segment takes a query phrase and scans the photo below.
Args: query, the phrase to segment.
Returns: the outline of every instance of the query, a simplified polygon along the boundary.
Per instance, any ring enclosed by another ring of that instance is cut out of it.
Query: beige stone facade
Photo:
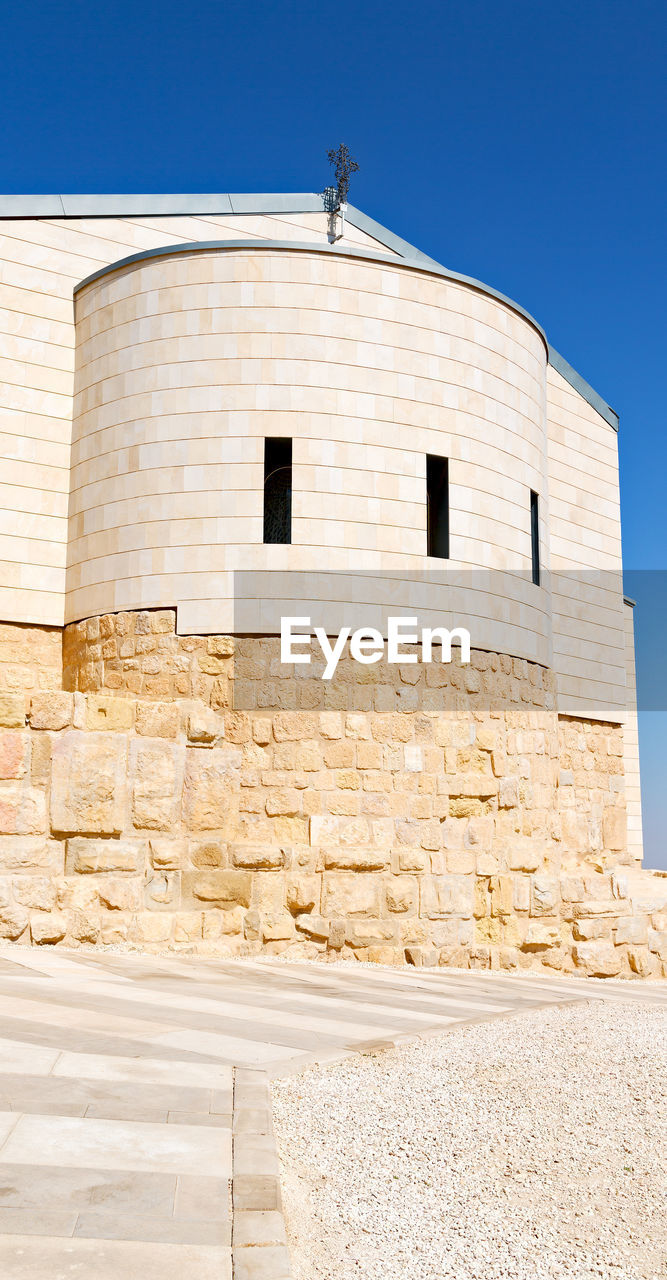
[[[0,485],[0,696],[4,726],[0,773],[0,933],[16,938],[226,951],[306,949],[377,959],[478,966],[579,968],[587,973],[660,974],[666,958],[660,879],[648,877],[634,897],[642,849],[632,620],[623,599],[616,417],[552,349],[540,327],[521,307],[481,283],[447,271],[355,210],[335,246],[318,196],[177,198],[60,198],[24,208],[0,197],[0,325],[3,331],[3,471]],[[361,666],[344,657],[332,683],[281,663],[274,633],[282,599],[319,608],[327,630],[331,592],[346,621],[368,625],[374,608],[427,613],[430,624],[469,623],[474,650],[471,665]],[[270,436],[293,441],[291,544],[263,544],[264,440]],[[450,555],[445,565],[427,554],[426,458],[448,458]],[[540,583],[531,580],[531,494],[538,494]]]
[[[62,685],[62,665],[63,633],[60,627],[33,626],[14,622],[0,622],[0,691],[31,691],[47,689],[60,689]]]

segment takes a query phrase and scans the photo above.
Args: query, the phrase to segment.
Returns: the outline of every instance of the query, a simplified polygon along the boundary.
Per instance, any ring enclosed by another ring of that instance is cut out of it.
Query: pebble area
[[[274,1111],[294,1280],[597,1280],[658,1280],[667,1274],[667,1010],[634,1003],[590,1002],[539,1010],[460,1028],[404,1048],[362,1055],[328,1068],[316,1068],[273,1084]]]

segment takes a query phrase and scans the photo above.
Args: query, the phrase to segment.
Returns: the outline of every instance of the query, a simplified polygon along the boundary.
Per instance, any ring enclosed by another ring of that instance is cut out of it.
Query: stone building
[[[25,942],[93,943],[206,951],[329,952],[391,962],[580,969],[590,974],[661,974],[667,959],[663,881],[641,870],[641,821],[631,602],[623,601],[616,414],[551,346],[537,321],[493,288],[444,268],[351,206],[343,226],[316,195],[0,197],[0,301],[3,463],[0,481],[0,935]],[[472,662],[359,665],[346,655],[332,682],[322,681],[316,655],[307,671],[281,663],[276,633],[279,613],[318,613],[329,631],[334,614],[362,626],[387,609],[445,622],[457,607],[471,620]]]

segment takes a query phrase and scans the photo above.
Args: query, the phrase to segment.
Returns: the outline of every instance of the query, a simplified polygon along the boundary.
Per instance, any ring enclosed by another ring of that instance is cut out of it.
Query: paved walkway
[[[231,962],[34,950],[0,947],[0,1275],[6,1280],[97,1280],[269,1280],[286,1280],[290,1269],[280,1209],[279,1171],[272,1131],[268,1080],[316,1062],[334,1061],[352,1053],[437,1034],[453,1026],[554,1003],[595,998],[667,1003],[667,985],[421,970],[403,970],[261,961]]]

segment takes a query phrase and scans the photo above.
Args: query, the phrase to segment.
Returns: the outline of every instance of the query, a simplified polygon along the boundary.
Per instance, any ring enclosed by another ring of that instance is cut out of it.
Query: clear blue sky
[[[667,10],[656,0],[559,0],[553,5],[524,0],[442,0],[408,4],[339,0],[335,3],[202,0],[193,7],[168,0],[24,1],[3,8],[0,92],[0,183],[3,192],[319,191],[329,178],[324,151],[344,139],[362,164],[351,191],[353,202],[447,266],[487,281],[517,300],[541,321],[554,345],[619,412],[625,565],[645,569],[667,568],[665,386],[665,57]],[[667,866],[664,810],[667,715],[652,710],[641,717],[647,864]]]

